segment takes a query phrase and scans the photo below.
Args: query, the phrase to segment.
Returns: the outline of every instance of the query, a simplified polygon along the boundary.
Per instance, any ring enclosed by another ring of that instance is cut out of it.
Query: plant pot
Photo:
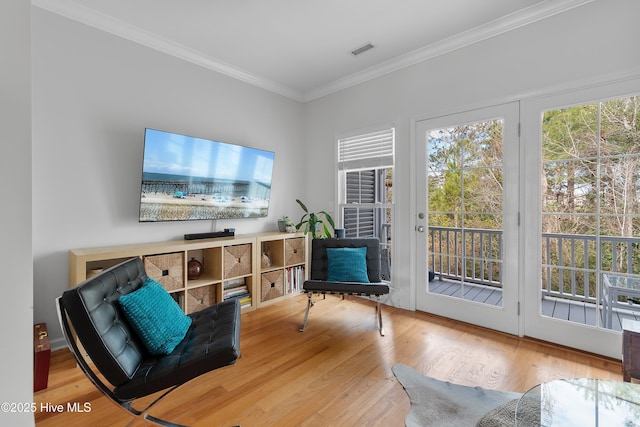
[[[286,222],[281,220],[278,220],[278,230],[281,232],[285,232],[286,230]]]

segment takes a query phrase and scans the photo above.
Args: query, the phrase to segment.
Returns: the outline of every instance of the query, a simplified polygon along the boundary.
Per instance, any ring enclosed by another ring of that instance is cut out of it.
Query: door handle
[[[420,232],[424,232],[424,226],[420,225],[418,226],[416,226],[416,231]]]

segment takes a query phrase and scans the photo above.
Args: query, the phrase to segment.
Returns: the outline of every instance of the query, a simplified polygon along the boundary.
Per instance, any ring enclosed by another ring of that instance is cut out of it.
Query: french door
[[[518,305],[519,286],[518,273],[519,139],[518,131],[519,107],[518,102],[417,121],[415,127],[416,161],[416,257],[417,309],[513,334],[519,334]]]
[[[525,334],[529,336],[615,358],[621,358],[621,326],[625,319],[640,320],[640,138],[640,97],[636,94],[640,81],[635,80],[548,96],[522,102],[526,162],[523,166],[524,191],[531,196],[524,200],[523,211],[528,213],[523,222],[523,254],[528,261],[523,267],[526,305],[524,309]]]

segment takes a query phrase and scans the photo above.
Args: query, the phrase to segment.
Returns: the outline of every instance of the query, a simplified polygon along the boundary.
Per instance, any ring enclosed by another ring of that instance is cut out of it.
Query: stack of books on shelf
[[[305,278],[305,270],[303,265],[299,266],[290,267],[286,268],[286,293],[288,294],[296,292],[301,291]]]
[[[184,294],[181,292],[177,292],[175,293],[170,293],[171,296],[176,302],[180,307],[180,308],[184,310]]]
[[[234,298],[239,299],[241,306],[251,305],[252,300],[250,292],[244,278],[239,278],[224,282],[223,296],[224,300],[232,299]]]

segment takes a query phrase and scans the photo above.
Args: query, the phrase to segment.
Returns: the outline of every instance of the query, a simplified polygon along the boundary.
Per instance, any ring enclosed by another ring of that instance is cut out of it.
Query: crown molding
[[[70,0],[31,0],[32,5],[37,7],[134,42],[150,48],[201,66],[233,78],[300,102],[303,102],[303,94],[291,88],[210,57],[200,52],[152,33],[113,18]]]
[[[574,8],[590,3],[595,0],[548,0],[487,23],[464,32],[447,38],[395,58],[386,62],[310,90],[305,92],[303,102],[308,102],[385,75],[459,49],[547,18]]]
[[[156,50],[204,67],[233,78],[300,102],[308,102],[402,69],[507,32],[584,5],[595,0],[548,0],[453,36],[400,56],[381,64],[306,91],[302,92],[210,57],[200,52],[96,11],[71,0],[31,0],[32,5]]]

